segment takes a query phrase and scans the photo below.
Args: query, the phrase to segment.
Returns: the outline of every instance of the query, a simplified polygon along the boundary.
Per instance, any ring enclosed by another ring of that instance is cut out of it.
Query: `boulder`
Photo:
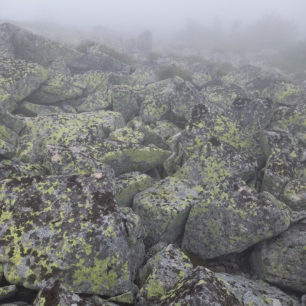
[[[183,233],[187,217],[191,208],[197,201],[197,192],[189,187],[187,181],[180,180],[171,176],[156,183],[151,187],[139,193],[134,197],[133,206],[133,211],[141,217],[148,239],[155,243],[161,241],[172,243],[176,241]]]
[[[303,220],[298,223],[293,225],[286,231],[277,237],[265,241],[259,244],[255,249],[252,255],[252,265],[254,269],[261,278],[280,287],[287,288],[305,293],[306,291],[306,273],[305,275],[306,267],[306,220]]]
[[[142,287],[138,293],[136,300],[136,305],[157,305],[160,299],[182,279],[192,271],[192,264],[189,258],[179,249],[173,245],[168,245],[150,259],[140,271],[140,278],[142,282]]]
[[[267,192],[259,194],[243,182],[231,179],[228,179],[220,184],[206,188],[202,187],[202,193],[199,188],[201,200],[192,207],[186,224],[182,246],[186,250],[198,256],[203,259],[209,259],[232,253],[239,253],[261,241],[279,234],[286,230],[290,224],[290,212],[284,203],[281,202]]]
[[[138,172],[127,173],[123,174],[116,178],[115,182],[116,198],[117,202],[119,206],[132,206],[132,203],[134,195],[152,186],[153,180],[149,175]]]
[[[110,172],[103,171],[89,175],[48,176],[20,177],[1,181],[0,186],[0,201],[2,212],[0,219],[1,228],[0,233],[0,262],[4,264],[4,275],[8,282],[36,290],[54,285],[57,280],[73,292],[113,296],[137,289],[133,283],[137,269],[142,262],[144,257],[143,230],[139,218],[128,208],[118,208],[115,202],[113,178]]]

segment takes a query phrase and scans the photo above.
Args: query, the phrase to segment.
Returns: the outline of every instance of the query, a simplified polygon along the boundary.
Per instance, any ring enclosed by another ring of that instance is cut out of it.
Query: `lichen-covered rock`
[[[119,208],[115,203],[113,177],[110,172],[100,172],[89,175],[73,176],[22,177],[0,181],[0,203],[2,212],[0,218],[0,262],[4,264],[4,275],[11,284],[18,284],[31,289],[39,289],[53,285],[55,281],[59,281],[73,292],[112,296],[136,289],[133,283],[137,269],[142,262],[144,257],[143,230],[139,218],[128,208]]]
[[[14,178],[22,176],[33,176],[44,175],[48,174],[47,169],[40,165],[36,164],[26,164],[14,159],[12,160],[4,160],[0,162],[0,181],[5,179],[8,178]]]
[[[8,298],[12,297],[16,294],[17,290],[16,286],[14,285],[9,285],[11,286],[0,287],[0,301],[5,299]]]
[[[305,179],[303,180],[291,180],[286,186],[284,190],[284,201],[291,209],[296,210],[306,210],[306,181]]]
[[[132,292],[126,292],[126,293],[113,297],[112,296],[109,300],[108,298],[108,302],[113,302],[125,304],[129,304],[134,305],[135,298],[135,294]]]
[[[286,231],[277,237],[270,239],[259,244],[255,249],[252,255],[252,266],[261,278],[269,282],[285,288],[288,288],[306,293],[306,222],[305,220],[293,225]]]
[[[118,129],[110,133],[109,137],[108,138],[112,140],[137,144],[142,144],[144,141],[145,137],[144,133],[140,131],[134,130],[128,127],[123,127],[125,128]]]
[[[204,259],[208,259],[235,252],[239,253],[251,246],[263,240],[274,236],[286,230],[290,224],[290,213],[285,204],[279,201],[269,193],[263,193],[259,194],[254,190],[248,187],[244,182],[238,180],[228,179],[219,184],[214,186],[210,186],[206,189],[202,186],[201,200],[192,207],[187,221],[182,245],[184,249]]]
[[[1,121],[0,124],[0,155],[4,157],[12,157],[15,153],[17,145],[18,136],[19,135],[6,126],[1,124]]]
[[[115,182],[116,198],[118,205],[123,206],[132,206],[132,203],[134,195],[150,187],[153,183],[153,179],[149,175],[138,172],[132,172],[130,173],[123,174],[116,178]]]
[[[8,111],[13,111],[19,102],[23,100],[36,90],[47,80],[50,72],[37,64],[33,63],[28,63],[24,61],[20,60],[16,60],[9,58],[0,57],[0,109],[1,113]]]
[[[147,237],[155,243],[161,241],[172,243],[183,234],[185,223],[191,208],[197,201],[197,192],[189,187],[187,181],[181,180],[173,177],[169,177],[156,183],[151,187],[136,195],[133,202],[133,209],[141,218],[146,231]]]
[[[200,103],[200,97],[197,91],[191,83],[185,81],[178,77],[173,78],[175,79],[168,79],[147,85],[139,94],[143,101],[140,110],[140,115],[145,122],[154,122],[165,119],[171,119],[180,124],[185,123],[190,119],[193,106]]]
[[[188,275],[192,270],[192,264],[189,258],[179,249],[173,245],[168,245],[150,259],[140,271],[140,278],[142,282],[142,287],[137,296],[136,305],[156,305],[161,298],[165,294],[176,285],[176,283]]]
[[[47,115],[56,113],[67,112],[61,105],[44,105],[33,103],[26,101],[22,101],[14,111],[14,113],[16,113],[26,117],[34,117],[38,115]],[[73,113],[77,112],[71,107],[70,106],[69,111],[69,112]],[[67,105],[66,108],[67,110]]]
[[[298,300],[291,297],[279,289],[259,280],[251,280],[238,275],[234,275],[219,273],[215,275],[219,278],[217,279],[224,281],[225,285],[229,291],[233,293],[236,297],[243,305],[266,306],[273,306],[277,305],[288,306],[299,306]]]
[[[120,85],[116,86],[113,86],[112,91],[112,100],[114,112],[115,111],[121,112],[125,120],[129,120],[131,119],[138,113],[139,109],[140,98],[135,90],[132,90],[132,88],[126,85]]]
[[[56,283],[51,287],[47,287],[40,290],[33,304],[33,306],[47,306],[49,305],[60,306],[64,305],[69,306],[75,305],[76,306],[87,305],[84,300],[79,297],[78,295],[73,293],[68,290],[63,286],[58,283]]]
[[[158,166],[162,165],[165,160],[169,157],[171,153],[169,151],[158,148],[154,146],[144,146],[136,144],[107,140],[106,140],[101,143],[96,145],[90,149],[92,153],[93,158],[100,160],[100,161],[109,165],[114,169],[116,175],[136,171],[142,172],[146,172]]]
[[[203,267],[197,267],[183,279],[177,283],[177,285],[164,296],[162,298],[158,305],[196,305],[211,306],[209,305],[221,306],[225,305],[232,306],[242,306],[243,304],[236,298],[234,294],[229,291],[221,280],[220,281],[213,272]]]
[[[38,160],[44,153],[45,147],[48,145],[56,145],[69,147],[69,146],[85,144],[87,145],[102,141],[109,132],[116,129],[124,126],[124,121],[120,113],[105,111],[77,114],[54,114],[46,116],[38,116],[34,118],[27,118],[26,123],[26,127],[23,132],[20,142],[20,153],[19,155],[21,159],[33,162]]]
[[[83,95],[83,88],[79,87],[74,81],[72,77],[68,74],[60,72],[54,72],[52,76],[36,91],[30,95],[27,99],[30,102],[38,104],[42,104],[46,105],[60,103],[70,99],[75,99]]]
[[[91,158],[86,147],[82,146],[73,146],[67,147],[59,146],[47,145],[45,149],[44,155],[43,162],[44,167],[48,169],[49,173],[54,175],[85,174],[91,174],[100,172],[102,170],[107,172],[113,173],[113,170],[108,166],[102,163],[101,161]]]

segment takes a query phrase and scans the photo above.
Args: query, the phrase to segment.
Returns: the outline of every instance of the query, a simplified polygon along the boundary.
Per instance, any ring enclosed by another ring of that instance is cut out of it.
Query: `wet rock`
[[[159,305],[172,305],[176,304],[187,305],[202,305],[204,306],[215,305],[222,306],[220,305],[239,306],[243,304],[236,298],[234,294],[229,291],[225,286],[223,282],[219,280],[215,274],[209,270],[203,267],[196,267],[193,271],[180,281],[178,282],[176,286],[165,295],[161,300]]]
[[[153,183],[153,179],[149,175],[138,172],[129,173],[123,174],[116,178],[115,182],[116,198],[117,202],[119,206],[132,206],[132,203],[134,195],[150,187]]]
[[[279,289],[259,280],[251,280],[241,276],[236,275],[224,274],[219,273],[215,275],[221,280],[224,281],[225,285],[229,291],[233,293],[240,302],[244,305],[248,305],[261,306],[267,305],[298,306],[300,301],[291,297]]]
[[[146,304],[151,305],[158,304],[158,301],[171,289],[175,286],[177,282],[181,280],[192,271],[192,265],[190,259],[179,249],[173,245],[168,245],[150,259],[140,271],[140,278],[142,282],[142,287],[137,296],[136,305],[142,305]]]
[[[1,181],[0,190],[4,191],[0,196],[2,211],[0,222],[2,226],[0,232],[0,262],[4,263],[4,275],[11,284],[18,284],[30,289],[39,289],[50,286],[59,281],[73,292],[114,296],[135,289],[133,282],[138,267],[142,262],[144,257],[143,232],[140,220],[129,208],[118,208],[115,202],[113,177],[103,172],[90,175],[76,176],[21,177]]]
[[[263,193],[259,194],[241,181],[228,179],[218,185],[213,186],[207,189],[203,188],[201,195],[201,200],[192,207],[186,224],[182,247],[186,250],[205,259],[214,258],[219,256],[236,252],[238,253],[263,240],[277,235],[287,229],[290,224],[290,213],[285,204],[279,201],[269,193]]]
[[[155,242],[163,241],[165,242],[172,243],[183,234],[185,223],[191,208],[197,201],[197,192],[189,187],[187,181],[180,180],[172,177],[169,177],[156,183],[151,187],[142,192],[137,194],[134,198],[133,205],[133,209],[141,218],[147,234],[148,238]]]
[[[259,244],[252,255],[252,266],[261,278],[269,282],[284,288],[287,288],[306,293],[306,278],[305,280],[306,262],[306,222],[305,220],[293,225],[286,231],[277,237],[270,239]]]

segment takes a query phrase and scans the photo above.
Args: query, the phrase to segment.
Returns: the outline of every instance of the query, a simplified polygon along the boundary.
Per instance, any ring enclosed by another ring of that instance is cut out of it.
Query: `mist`
[[[165,1],[159,0],[149,0],[147,1],[135,0],[126,1],[122,0],[106,1],[92,0],[83,1],[65,0],[48,0],[44,1],[38,0],[0,0],[0,19],[5,20],[11,20],[21,22],[36,22],[53,23],[67,26],[82,27],[105,26],[123,32],[136,32],[148,28],[154,32],[162,34],[176,31],[186,25],[187,20],[191,20],[203,25],[208,25],[213,23],[217,20],[222,26],[227,27],[233,23],[245,25],[253,22],[262,16],[272,14],[276,15],[295,23],[300,34],[306,33],[306,2],[303,0],[259,0],[255,1],[251,0],[234,0],[230,1],[222,0],[169,0]]]

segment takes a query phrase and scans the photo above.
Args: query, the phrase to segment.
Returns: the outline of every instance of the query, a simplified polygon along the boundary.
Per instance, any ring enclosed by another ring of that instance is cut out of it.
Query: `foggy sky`
[[[246,24],[251,22],[266,14],[276,14],[282,17],[287,18],[295,22],[304,33],[306,33],[306,0],[85,0],[0,0],[0,19],[23,21],[35,21],[61,24],[75,26],[95,26],[99,25],[119,29],[148,28],[168,31],[173,30],[185,25],[187,20],[192,20],[204,24],[210,24],[216,19],[224,25],[237,21]]]

